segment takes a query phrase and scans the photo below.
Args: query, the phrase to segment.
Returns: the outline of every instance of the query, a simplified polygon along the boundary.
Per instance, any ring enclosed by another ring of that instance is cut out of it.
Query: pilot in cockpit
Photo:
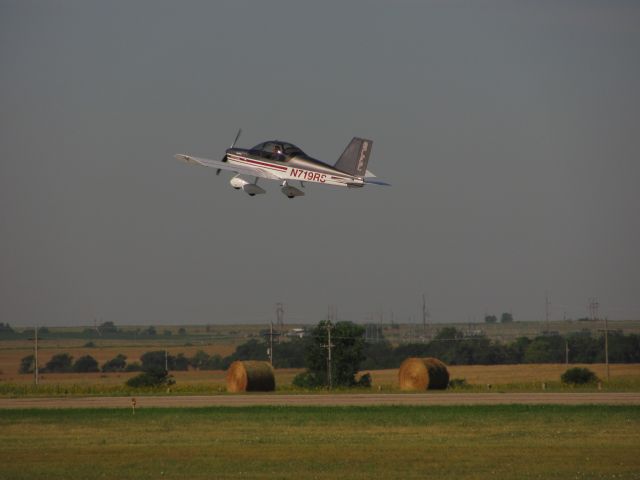
[[[274,143],[273,150],[273,157],[277,159],[283,154],[283,150],[281,145],[275,144]]]

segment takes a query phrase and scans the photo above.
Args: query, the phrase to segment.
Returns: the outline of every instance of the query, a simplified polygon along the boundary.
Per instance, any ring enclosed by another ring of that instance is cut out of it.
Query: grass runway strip
[[[169,478],[257,478],[264,479],[403,478],[476,479],[481,478],[520,479],[610,478],[637,479],[640,475],[640,409],[636,406],[499,405],[491,406],[283,407],[279,406],[182,408],[143,408],[134,414],[128,409],[58,409],[0,410],[0,478],[31,479],[129,478],[134,479]]]

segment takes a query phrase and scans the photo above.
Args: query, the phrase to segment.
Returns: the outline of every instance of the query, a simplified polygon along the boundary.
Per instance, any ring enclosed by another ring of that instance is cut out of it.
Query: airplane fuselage
[[[236,148],[231,148],[226,151],[227,162],[232,165],[248,166],[263,169],[283,181],[295,181],[316,183],[339,186],[360,187],[364,185],[364,179],[344,173],[321,161],[305,155],[294,155],[290,156],[280,153],[266,154],[262,152],[255,154],[251,150]]]

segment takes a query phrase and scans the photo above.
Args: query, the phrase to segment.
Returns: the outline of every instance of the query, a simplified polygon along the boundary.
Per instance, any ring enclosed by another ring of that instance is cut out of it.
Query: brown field
[[[462,366],[449,366],[450,378],[464,378],[469,384],[480,385],[494,385],[520,383],[531,383],[559,381],[560,375],[570,367],[585,367],[595,372],[600,379],[606,379],[606,366],[602,364],[572,364],[568,366],[564,364],[520,364],[518,365],[484,365]],[[640,364],[611,364],[610,369],[610,379],[631,379],[640,380]],[[397,369],[370,371],[375,385],[398,385]]]
[[[513,384],[530,384],[548,382],[558,382],[561,374],[568,368],[563,364],[525,364],[519,365],[465,366],[449,366],[451,378],[465,378],[468,384],[485,386],[489,384],[494,386]],[[113,385],[122,384],[137,373],[91,373],[79,374],[69,373],[67,374],[43,374],[40,378],[41,385]],[[178,385],[200,385],[219,386],[222,391],[226,384],[224,370],[208,371],[189,370],[171,372]],[[629,380],[640,381],[640,364],[615,364],[610,366],[610,380]],[[374,387],[398,389],[397,369],[370,371]],[[290,385],[294,376],[302,371],[302,369],[277,369],[276,374],[276,385],[280,387]],[[5,374],[0,375],[0,382],[23,384],[33,383],[33,375]],[[606,367],[602,364],[570,365],[571,366],[581,366],[591,369],[602,379],[606,379]]]
[[[108,345],[88,348],[83,346],[88,342],[84,340],[48,340],[40,343],[39,348],[39,364],[42,368],[50,358],[59,353],[68,353],[76,359],[85,355],[90,355],[96,359],[100,365],[120,354],[126,355],[129,363],[139,360],[140,356],[147,352],[157,350],[167,350],[169,354],[175,355],[182,353],[188,357],[194,355],[198,350],[202,350],[211,355],[217,354],[223,356],[227,356],[234,352],[236,346],[224,343],[208,345],[178,346],[171,346],[158,342],[153,342],[135,345],[131,345],[131,341],[122,341],[121,346],[112,340]],[[18,374],[20,362],[22,358],[33,353],[33,342],[22,341],[0,342],[0,380],[7,381],[17,381],[24,376]]]
[[[129,362],[138,361],[142,354],[149,351],[166,349],[171,354],[176,355],[182,353],[187,356],[192,356],[197,350],[202,350],[211,355],[218,354],[225,357],[235,351],[235,343],[222,340],[200,345],[170,344],[164,337],[155,339],[135,342],[131,340],[113,340],[95,341],[96,347],[84,347],[88,340],[78,339],[46,340],[40,342],[39,363],[42,367],[54,354],[66,352],[76,359],[84,355],[91,355],[101,364],[121,353],[127,356]],[[451,378],[465,379],[469,385],[485,385],[530,384],[548,382],[558,382],[561,374],[568,368],[566,364],[522,364],[524,365],[460,366],[449,366]],[[22,358],[33,353],[33,343],[26,340],[0,341],[0,382],[23,384],[33,383],[33,375],[18,375],[19,364]],[[88,374],[42,374],[41,384],[80,385],[113,385],[122,384],[135,373],[92,373]],[[179,385],[219,385],[222,389],[225,384],[224,371],[199,371],[192,370],[184,372],[171,372]],[[640,384],[640,364],[611,364],[610,369],[610,380],[632,380],[635,385]],[[397,369],[371,371],[374,386],[393,389],[398,387]],[[282,369],[276,371],[276,382],[279,387],[290,385],[293,378],[302,369]],[[583,366],[592,370],[602,379],[607,379],[605,365],[600,364],[586,365],[575,365],[568,366]]]

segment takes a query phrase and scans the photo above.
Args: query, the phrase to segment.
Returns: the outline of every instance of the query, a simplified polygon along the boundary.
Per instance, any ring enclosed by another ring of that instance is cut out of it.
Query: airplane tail
[[[336,169],[353,176],[362,177],[366,176],[368,162],[372,147],[373,141],[365,139],[354,137],[344,151],[334,166]]]

